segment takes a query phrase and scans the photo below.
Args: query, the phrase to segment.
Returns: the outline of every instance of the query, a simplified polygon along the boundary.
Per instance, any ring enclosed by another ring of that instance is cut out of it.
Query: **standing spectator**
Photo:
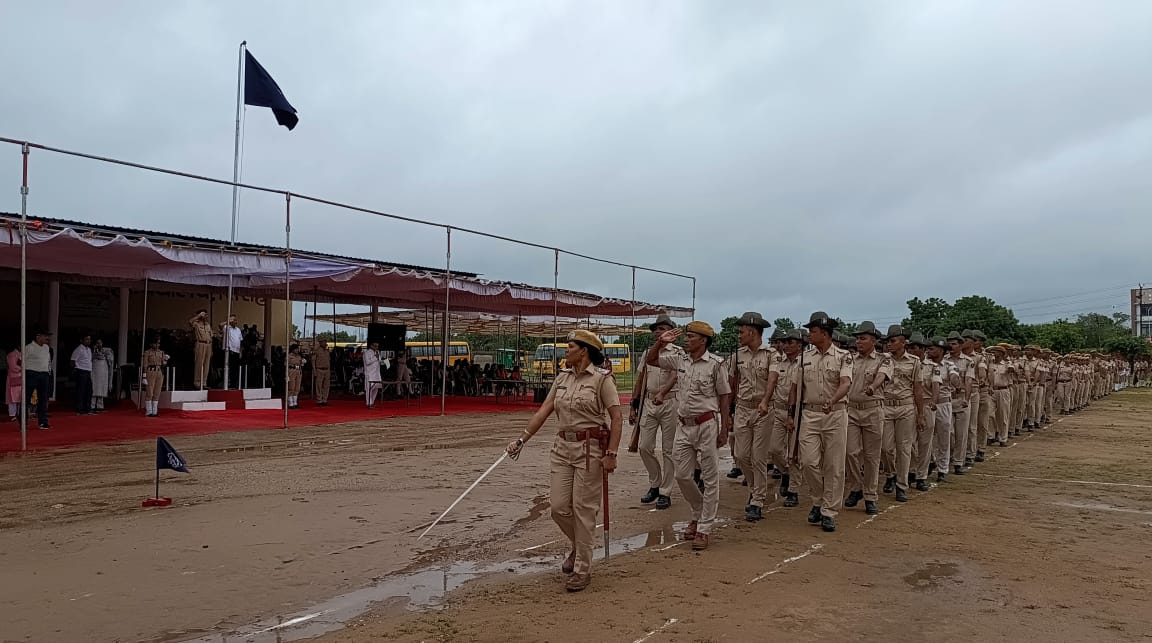
[[[363,365],[365,388],[366,404],[367,408],[374,408],[375,399],[382,387],[381,366],[381,361],[378,342],[372,342],[369,347],[363,354]]]
[[[21,380],[22,364],[20,347],[18,344],[7,356],[6,398],[10,420],[14,422],[19,420],[20,412],[20,405],[22,401],[22,384]]]
[[[45,331],[38,331],[33,341],[26,345],[22,356],[26,377],[27,389],[24,393],[25,399],[25,404],[30,406],[33,393],[37,396],[36,411],[38,422],[38,427],[45,430],[51,428],[48,421],[48,413],[47,404],[50,393],[52,373],[52,354],[51,349],[47,342],[51,334]]]
[[[225,376],[226,382],[225,388],[240,388],[239,376],[243,338],[243,334],[239,326],[238,328],[236,314],[229,315],[228,322],[221,325],[222,344],[225,351],[225,356],[227,367]]]
[[[92,350],[92,369],[91,373],[92,399],[91,409],[96,412],[101,412],[105,410],[105,399],[111,390],[111,376],[114,371],[114,355],[111,349],[104,346],[101,339],[97,339]]]
[[[74,350],[71,356],[72,375],[74,380],[75,390],[75,398],[74,407],[78,415],[84,415],[91,414],[92,390],[92,363],[91,336],[85,335],[80,344]]]

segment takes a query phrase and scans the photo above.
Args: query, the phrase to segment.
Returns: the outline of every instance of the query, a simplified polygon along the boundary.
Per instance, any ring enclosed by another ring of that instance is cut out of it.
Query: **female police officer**
[[[550,452],[551,487],[550,492],[551,516],[572,543],[572,549],[561,569],[569,575],[566,584],[567,591],[580,591],[588,586],[596,523],[606,472],[614,472],[622,427],[622,417],[619,398],[613,378],[595,367],[603,361],[603,343],[591,331],[577,330],[569,334],[565,368],[558,374],[546,400],[530,421],[524,433],[507,447],[508,454],[516,456],[554,411],[558,421],[558,430]],[[606,419],[610,420],[610,430],[606,425]]]

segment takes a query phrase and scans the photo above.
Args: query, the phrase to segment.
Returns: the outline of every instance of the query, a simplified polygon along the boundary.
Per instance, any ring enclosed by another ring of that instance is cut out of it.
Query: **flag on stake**
[[[269,74],[247,49],[245,49],[244,84],[244,104],[254,106],[271,108],[278,123],[291,131],[299,123],[295,108],[289,103],[278,85]]]
[[[169,469],[184,473],[189,473],[186,460],[162,437],[157,437],[157,448],[155,466],[156,471],[155,484],[155,497],[147,498],[142,503],[144,507],[162,507],[171,505],[171,498],[159,496],[159,473],[161,469]]]

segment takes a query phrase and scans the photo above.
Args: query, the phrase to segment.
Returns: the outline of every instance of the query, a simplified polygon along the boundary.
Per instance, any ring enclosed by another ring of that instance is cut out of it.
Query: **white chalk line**
[[[823,544],[817,543],[810,546],[808,550],[790,558],[785,559],[776,565],[775,568],[756,577],[745,584],[750,585],[779,572],[783,566],[802,559],[823,548]]]
[[[987,477],[1044,482],[1087,485],[1106,486],[1127,487],[1145,489],[1152,489],[1152,485],[1148,484],[1110,482],[1043,478],[1035,477],[1013,476],[1000,475],[984,473],[974,473],[971,475],[977,475]]]
[[[515,551],[520,552],[524,552],[536,550],[555,543],[560,542],[560,539],[556,539],[537,545],[515,550]]]
[[[655,548],[651,548],[652,551],[660,552],[668,550],[688,543],[688,541],[680,541],[673,544],[661,547]]]
[[[862,527],[871,523],[882,515],[894,509],[898,508],[902,506],[902,504],[894,504],[887,507],[876,515],[871,516],[856,526],[857,530]]]
[[[679,619],[671,618],[661,627],[649,632],[640,638],[636,639],[633,643],[642,643],[663,630],[679,622]]]

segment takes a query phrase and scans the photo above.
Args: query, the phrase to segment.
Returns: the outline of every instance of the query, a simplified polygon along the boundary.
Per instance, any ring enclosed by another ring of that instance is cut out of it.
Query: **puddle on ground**
[[[540,556],[519,558],[497,563],[482,563],[474,561],[463,561],[385,577],[375,584],[334,598],[298,613],[274,618],[227,632],[186,640],[185,643],[267,643],[307,639],[344,628],[347,622],[365,613],[375,605],[389,603],[411,610],[435,608],[446,594],[477,578],[497,574],[525,575],[551,571],[559,573],[563,556]],[[676,542],[676,532],[658,530],[610,541],[610,556],[641,550],[652,546]],[[604,559],[603,546],[593,551],[594,560]]]
[[[954,563],[929,563],[920,569],[903,577],[904,582],[915,589],[924,590],[940,586],[942,580],[953,578],[958,574],[958,566]]]
[[[1052,502],[1053,505],[1070,508],[1123,513],[1132,513],[1137,514],[1152,515],[1152,511],[1139,509],[1135,509],[1120,507],[1099,503]]]

